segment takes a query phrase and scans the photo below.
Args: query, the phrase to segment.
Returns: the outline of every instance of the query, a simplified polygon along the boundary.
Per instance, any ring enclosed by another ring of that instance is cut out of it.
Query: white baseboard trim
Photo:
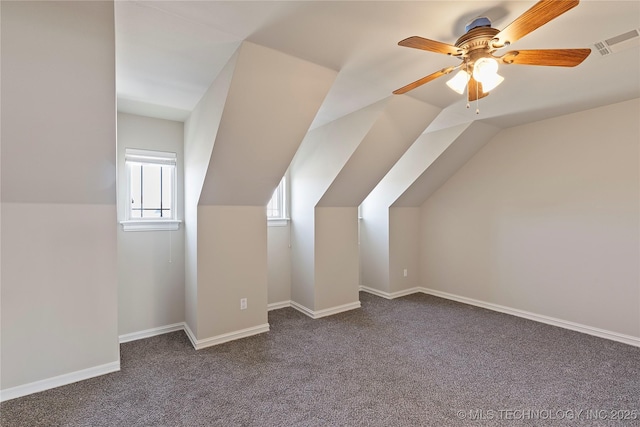
[[[198,340],[187,324],[185,322],[185,331],[193,346],[197,350],[203,349],[209,347],[235,340],[255,335],[269,331],[269,325],[268,323],[232,332],[223,334],[208,338]]]
[[[445,292],[423,287],[417,287],[392,293],[382,291],[364,286],[360,286],[360,290],[387,299],[392,299],[404,296],[418,292],[483,308],[551,325],[619,342],[637,347],[640,347],[640,338],[589,326],[548,316],[538,314],[461,296]]]
[[[286,301],[282,301],[268,304],[268,311],[291,307],[291,302],[292,301],[288,300]]]
[[[640,338],[610,331],[552,317],[482,301],[432,289],[422,287],[417,289],[422,293],[439,297],[507,314],[575,331],[598,337],[607,339],[638,347],[640,347]]]
[[[360,301],[358,301],[317,311],[312,310],[294,301],[290,302],[291,307],[312,318],[313,319],[317,319],[329,316],[343,312],[359,308],[361,307]]]
[[[195,335],[191,329],[190,328],[187,322],[185,322],[184,328],[185,332],[191,343],[193,347],[197,350],[197,341],[198,341]]]
[[[185,322],[181,322],[154,328],[148,329],[136,332],[125,334],[119,336],[119,340],[120,344],[128,342],[151,337],[167,333],[183,330],[185,329]]]
[[[300,312],[310,317],[315,319],[314,315],[314,311],[292,300],[290,304],[291,304],[291,307]]]
[[[360,285],[359,290],[379,297],[387,299],[392,299],[391,294],[387,292],[365,286],[361,286]]]
[[[387,299],[393,299],[420,292],[420,288],[416,287],[390,293],[376,289],[364,286],[360,286],[360,291],[362,291]]]
[[[120,360],[113,362],[81,370],[38,381],[6,389],[0,391],[0,401],[5,401],[35,393],[81,381],[120,370]]]

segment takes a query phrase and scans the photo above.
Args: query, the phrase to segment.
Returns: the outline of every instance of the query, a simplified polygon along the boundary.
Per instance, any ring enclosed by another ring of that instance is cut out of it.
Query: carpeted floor
[[[426,295],[418,294],[390,301],[361,292],[362,308],[315,321],[290,308],[269,312],[271,332],[195,352],[183,331],[121,345],[122,371],[2,403],[0,416],[1,426],[375,426],[640,425],[640,348],[634,347]]]

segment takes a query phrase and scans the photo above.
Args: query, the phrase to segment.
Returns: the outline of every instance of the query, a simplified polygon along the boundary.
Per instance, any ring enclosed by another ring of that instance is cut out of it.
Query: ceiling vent
[[[632,30],[606,40],[597,42],[594,45],[595,49],[603,56],[605,56],[625,50],[635,46],[640,46],[640,29],[634,29]]]

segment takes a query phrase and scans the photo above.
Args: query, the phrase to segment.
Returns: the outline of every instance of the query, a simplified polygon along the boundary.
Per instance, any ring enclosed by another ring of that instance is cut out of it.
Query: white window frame
[[[178,197],[177,192],[176,178],[177,172],[177,153],[127,148],[125,152],[126,184],[125,220],[120,221],[124,231],[167,231],[178,230],[181,221],[177,219],[177,201]],[[167,218],[132,218],[131,213],[131,164],[142,164],[165,165],[172,166],[171,183],[172,200],[171,207],[171,217]]]
[[[274,195],[278,194],[280,203],[279,202],[278,211],[282,214],[277,217],[267,217],[267,222],[268,226],[286,226],[290,219],[288,216],[289,209],[288,208],[288,184],[286,175],[285,175],[274,192]],[[271,203],[271,200],[268,202]]]

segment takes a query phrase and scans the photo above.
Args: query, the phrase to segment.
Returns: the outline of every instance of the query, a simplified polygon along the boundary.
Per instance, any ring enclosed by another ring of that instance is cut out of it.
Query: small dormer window
[[[274,192],[271,199],[268,204],[266,209],[268,224],[272,226],[282,225],[286,225],[289,218],[288,218],[286,177],[283,177],[280,183]]]
[[[122,222],[125,231],[148,230],[170,230],[178,228],[179,222],[176,218],[176,168],[177,158],[176,153],[135,149],[125,149],[125,164],[127,171],[127,202],[126,220]]]

